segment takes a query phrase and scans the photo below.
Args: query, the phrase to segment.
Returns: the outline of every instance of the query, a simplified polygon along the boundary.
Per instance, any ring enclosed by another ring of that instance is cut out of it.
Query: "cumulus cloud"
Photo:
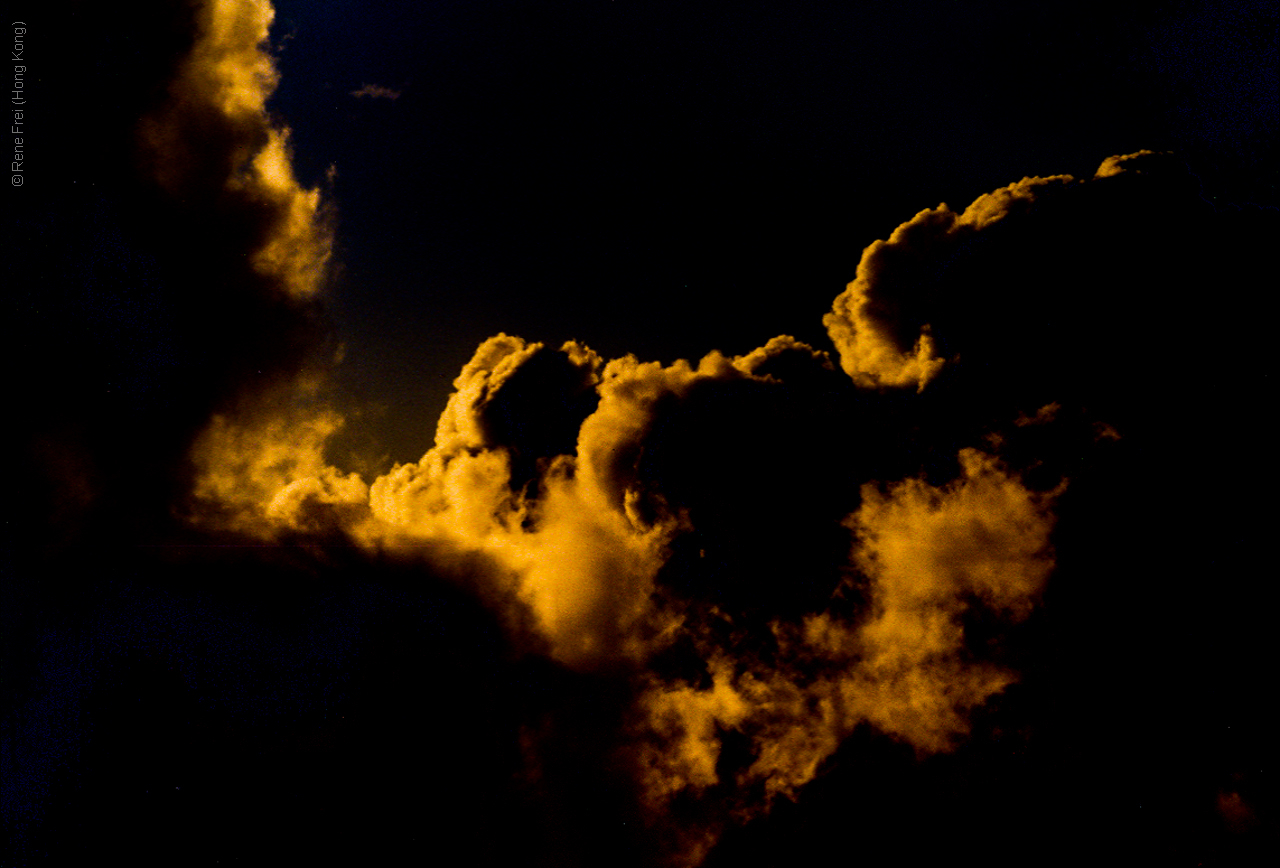
[[[926,755],[950,749],[967,731],[969,713],[1014,680],[1017,674],[980,658],[965,642],[965,619],[975,609],[1012,622],[1026,616],[1051,567],[1052,494],[1035,494],[993,456],[971,449],[959,453],[959,478],[938,487],[916,477],[880,486],[834,458],[835,446],[805,424],[789,425],[759,439],[750,429],[779,407],[779,391],[807,401],[814,383],[834,374],[824,355],[786,336],[741,357],[711,353],[698,363],[648,364],[631,357],[607,361],[572,341],[557,349],[501,334],[483,343],[459,375],[430,450],[418,462],[400,465],[368,484],[323,462],[323,443],[339,422],[330,414],[243,430],[217,419],[202,443],[202,497],[270,534],[337,528],[369,552],[457,574],[460,556],[469,567],[465,582],[497,611],[524,646],[576,671],[610,673],[636,686],[613,750],[635,786],[649,827],[667,838],[674,863],[696,865],[728,822],[760,815],[779,796],[794,798],[858,725],[870,725]],[[807,468],[796,494],[820,505],[803,507],[734,459],[746,502],[732,505],[717,499],[718,473],[674,453],[673,436],[702,450],[745,438],[760,469],[821,443],[813,468],[845,468],[828,479]],[[827,515],[841,550],[806,553],[785,518],[796,512],[819,524]],[[754,541],[754,563],[719,554],[744,539],[733,526],[744,523],[770,538]],[[510,411],[552,407],[562,411],[558,419],[530,417],[528,426],[510,425]],[[686,828],[672,818],[693,804],[700,819]],[[726,732],[747,746],[725,754]],[[673,549],[687,553],[677,567]]]
[[[608,803],[643,829],[658,863],[698,866],[727,833],[803,796],[861,730],[901,743],[922,762],[965,743],[975,714],[1021,678],[1002,649],[1001,631],[1030,617],[1055,566],[1054,533],[1059,505],[1073,489],[1064,480],[1083,459],[1129,436],[1065,394],[1060,401],[1014,390],[969,403],[964,380],[941,375],[971,362],[968,324],[938,278],[1003,225],[1030,217],[1035,204],[1079,186],[1054,178],[1026,180],[980,199],[958,216],[944,208],[922,213],[866,252],[856,280],[827,318],[844,373],[822,351],[783,335],[740,357],[712,351],[696,363],[607,359],[576,341],[555,347],[502,333],[483,342],[459,374],[430,448],[419,459],[369,479],[337,467],[328,453],[345,417],[323,400],[322,376],[311,368],[249,382],[216,407],[190,448],[191,481],[185,512],[197,526],[254,540],[342,547],[343,557],[454,586],[486,604],[518,655],[544,658],[608,710],[589,716],[573,703],[535,713],[519,710],[524,781],[537,792],[573,806],[574,750],[563,740],[586,729],[601,779],[626,791]],[[289,281],[252,261],[264,291],[289,295]],[[1133,178],[1132,160],[1105,163],[1098,182]],[[934,309],[942,311],[938,344],[926,340]],[[318,211],[305,217],[320,232]]]
[[[272,121],[265,104],[279,77],[266,46],[274,11],[268,0],[210,0],[195,7],[196,42],[169,85],[167,102],[157,111],[143,119],[138,129],[144,151],[159,184],[172,195],[185,199],[199,197],[192,205],[233,211],[253,233],[251,262],[258,274],[289,296],[303,299],[313,296],[322,284],[331,251],[331,234],[322,214],[319,190],[303,188],[295,179],[289,155],[288,129]]]
[[[642,661],[671,631],[678,617],[655,604],[656,580],[667,559],[669,543],[688,527],[688,512],[672,502],[645,465],[646,450],[661,409],[685,399],[696,387],[712,383],[778,383],[768,369],[791,353],[814,359],[813,351],[788,337],[737,359],[712,352],[695,367],[684,360],[665,366],[628,357],[605,362],[589,349],[571,342],[556,350],[502,334],[483,343],[455,381],[455,390],[439,420],[434,446],[418,462],[400,465],[368,484],[366,512],[363,482],[324,463],[324,442],[340,424],[331,411],[290,422],[275,416],[243,427],[218,418],[196,450],[202,473],[196,499],[239,516],[238,523],[268,537],[300,529],[303,509],[327,503],[360,520],[340,522],[355,540],[375,551],[467,551],[482,553],[498,566],[488,590],[525,606],[556,660],[586,667]],[[513,411],[523,415],[518,426],[510,423]],[[544,413],[547,407],[559,408],[563,415]]]
[[[253,413],[242,407],[233,415],[216,414],[193,445],[192,458],[196,472],[192,494],[196,505],[195,520],[206,525],[238,531],[262,539],[276,538],[281,531],[323,531],[326,511],[347,505],[352,508],[344,523],[367,511],[368,488],[357,474],[340,472],[325,460],[324,449],[330,438],[342,427],[343,419],[330,408],[307,409],[298,408],[288,412],[262,408]]]
[[[777,795],[794,799],[858,725],[869,725],[912,746],[922,756],[948,750],[968,732],[968,713],[1015,680],[1017,674],[980,658],[966,641],[964,623],[971,609],[981,609],[1012,622],[1027,616],[1054,564],[1049,539],[1054,494],[1034,494],[992,456],[969,449],[960,455],[963,476],[940,489],[913,478],[881,490],[870,484],[864,488],[862,506],[847,519],[857,538],[849,565],[868,585],[866,606],[851,614],[833,608],[798,619],[769,624],[777,646],[769,656],[746,653],[734,644],[703,640],[708,674],[700,687],[683,680],[651,681],[637,704],[638,765],[650,808],[659,816],[681,797],[724,799],[742,817],[764,811]],[[749,739],[750,749],[730,762],[722,761],[722,742],[727,732]]]
[[[1000,405],[1020,404],[1024,414],[1050,403],[1087,401],[1111,423],[1131,412],[1122,379],[1130,372],[1160,366],[1181,370],[1187,357],[1169,351],[1169,334],[1197,326],[1183,321],[1184,311],[1163,300],[1163,287],[1185,284],[1244,285],[1244,261],[1254,262],[1257,234],[1270,219],[1259,212],[1215,208],[1201,196],[1197,180],[1178,156],[1168,153],[1143,151],[1106,158],[1089,179],[1064,175],[1028,178],[979,197],[959,214],[945,205],[922,211],[864,250],[855,278],[823,319],[845,372],[861,386],[872,388],[910,387],[919,391],[946,379],[949,390],[967,389],[974,418],[988,424]],[[1217,321],[1222,313],[1207,301],[1198,308],[1204,321]],[[1085,336],[1098,351],[1082,351]],[[1158,377],[1151,394],[1165,387]]]
[[[143,251],[117,274],[100,265],[50,290],[54,311],[28,341],[32,359],[67,346],[55,374],[18,389],[42,427],[20,465],[22,502],[48,514],[15,527],[45,532],[16,557],[22,589],[64,637],[64,573],[119,588],[117,626],[78,633],[41,677],[66,682],[24,707],[26,734],[79,714],[86,660],[132,672],[131,641],[143,629],[178,711],[129,745],[167,727],[188,739],[187,717],[237,731],[184,693],[198,679],[262,682],[241,704],[295,703],[277,717],[317,721],[318,743],[347,736],[394,766],[404,743],[426,743],[419,768],[437,771],[441,744],[457,747],[447,787],[472,799],[446,815],[486,829],[500,810],[535,841],[537,817],[559,817],[558,837],[537,839],[545,864],[621,864],[580,839],[636,844],[631,861],[697,866],[724,836],[806,797],[868,733],[903,750],[889,776],[911,773],[990,734],[980,713],[1016,696],[1018,636],[1056,587],[1062,635],[1103,619],[1113,630],[1097,642],[1054,645],[1045,715],[1089,725],[1098,707],[1121,708],[1134,683],[1110,674],[1136,624],[1168,642],[1141,649],[1145,660],[1197,641],[1195,618],[1167,618],[1168,578],[1194,538],[1198,587],[1253,573],[1223,540],[1266,537],[1254,510],[1230,509],[1245,484],[1163,479],[1192,460],[1223,462],[1243,481],[1269,445],[1234,424],[1266,384],[1265,344],[1240,332],[1241,294],[1270,235],[1235,217],[1213,231],[1191,180],[1170,156],[1145,153],[1108,158],[1092,179],[1026,178],[955,212],[944,206],[921,212],[864,252],[855,278],[825,318],[840,368],[822,350],[783,335],[750,352],[662,364],[500,334],[483,342],[464,367],[421,459],[364,477],[334,462],[331,442],[356,418],[325,399],[324,369],[334,355],[317,310],[330,257],[330,217],[320,194],[297,181],[286,131],[265,108],[277,76],[265,40],[273,11],[261,0],[173,5],[192,42],[160,53],[150,87],[129,91],[128,135],[139,170],[94,217],[118,232],[99,246]],[[383,679],[386,695],[424,697],[422,706],[379,705],[356,725],[328,712],[345,688],[326,669],[345,654],[362,654],[357,687]],[[109,289],[130,309],[127,349],[67,340],[64,312],[97,336]],[[266,598],[278,604],[294,642],[272,644],[206,614],[243,604],[263,624]],[[1218,820],[1240,837],[1261,825],[1253,792],[1241,781],[1217,791]],[[35,276],[79,242],[73,233],[31,243]],[[1159,664],[1141,672],[1175,696],[1194,667]],[[308,662],[253,674],[264,649]],[[341,588],[317,625],[299,601]],[[185,587],[214,588],[214,602],[163,603]],[[1233,650],[1231,679],[1248,687],[1248,654]],[[352,96],[396,99],[397,92],[367,84]],[[405,828],[423,822],[417,805],[405,803]],[[285,772],[329,767],[308,758]],[[1188,283],[1221,293],[1180,294]]]
[[[319,305],[331,250],[331,215],[318,191],[301,186],[291,166],[287,131],[265,107],[277,77],[265,40],[273,13],[269,3],[211,0],[195,3],[152,3],[125,31],[106,9],[82,10],[66,36],[66,62],[48,81],[50,103],[61,105],[56,136],[65,156],[67,193],[34,200],[16,230],[30,255],[16,265],[15,282],[42,289],[18,314],[23,325],[11,346],[16,358],[45,357],[44,373],[18,384],[31,422],[20,432],[24,487],[34,505],[33,527],[55,510],[67,532],[146,526],[159,533],[173,521],[172,503],[191,484],[190,446],[215,413],[240,428],[257,422],[229,418],[244,394],[264,394],[296,376],[312,377],[335,356],[326,319]],[[94,129],[95,148],[77,147],[85,129]]]
[[[1006,370],[1036,338],[1000,336],[983,323],[1029,290],[988,271],[1031,232],[1047,233],[1097,204],[1079,191],[1171,176],[1166,157],[1142,154],[1108,159],[1088,183],[1063,176],[1028,178],[979,198],[959,214],[944,205],[921,212],[864,251],[855,278],[824,319],[846,380],[822,351],[783,335],[740,357],[712,351],[696,363],[606,359],[577,341],[555,347],[502,333],[482,343],[459,375],[423,457],[369,480],[334,465],[328,450],[345,417],[324,401],[320,366],[299,363],[316,330],[280,328],[223,387],[209,390],[204,425],[190,442],[187,516],[199,527],[258,540],[339,544],[367,561],[447,578],[489,606],[520,653],[542,656],[569,673],[609,683],[609,714],[595,722],[593,753],[624,785],[663,862],[697,866],[727,829],[767,814],[779,799],[796,800],[861,728],[900,742],[922,758],[956,749],[970,731],[972,714],[1020,678],[989,634],[1028,618],[1055,565],[1052,534],[1066,470],[1081,451],[1125,440],[1124,420],[1092,416],[1050,376],[1038,391],[994,390],[977,397],[949,371]],[[164,195],[193,214],[236,253],[201,286],[228,286],[242,311],[272,310],[271,323],[311,323],[330,255],[330,222],[318,192],[302,188],[292,170],[287,133],[265,110],[276,75],[266,44],[270,5],[217,1],[194,7],[198,36],[176,67],[165,97],[137,127],[145,168]],[[559,710],[523,729],[528,779],[548,787],[561,750]],[[1052,462],[1021,444],[1048,436],[1075,444]],[[352,96],[395,99],[394,90],[366,85]]]
[[[528,607],[558,659],[573,665],[586,665],[635,653],[625,646],[640,634],[655,563],[659,562],[664,530],[637,523],[611,495],[605,475],[591,458],[597,449],[611,449],[626,433],[608,430],[597,437],[589,430],[592,418],[609,413],[616,401],[604,387],[598,407],[583,424],[575,455],[571,441],[556,442],[555,432],[505,431],[498,410],[521,399],[511,393],[521,388],[565,388],[561,396],[572,405],[597,382],[615,379],[611,372],[600,373],[601,360],[592,352],[571,342],[553,354],[557,361],[548,363],[548,348],[503,335],[485,342],[455,382],[456,390],[440,420],[435,445],[418,463],[399,466],[371,484],[370,501],[376,525],[365,530],[365,538],[392,549],[401,541],[439,541],[488,554],[503,566],[496,581]],[[513,457],[540,464],[540,477],[524,486],[512,486]],[[541,382],[521,375],[533,366],[543,368]],[[570,377],[546,376],[548,367]]]
[[[1063,357],[1064,335],[996,335],[991,312],[1021,296],[1003,272],[983,283],[1007,245],[1038,255],[1037,234],[1054,236],[1100,200],[1124,201],[1144,175],[1168,179],[1151,154],[1106,161],[1096,180],[1028,179],[980,198],[958,215],[944,207],[921,213],[865,252],[855,281],[826,318],[844,375],[823,352],[783,335],[740,357],[711,352],[695,364],[604,358],[579,342],[553,347],[502,333],[482,343],[460,373],[423,458],[367,480],[329,464],[325,444],[341,425],[340,415],[315,403],[261,400],[215,418],[196,447],[195,513],[263,538],[342,539],[369,557],[451,577],[501,619],[514,646],[575,673],[613,683],[610,721],[601,724],[593,754],[630,787],[641,822],[670,864],[697,865],[729,830],[802,795],[860,730],[902,743],[921,761],[964,744],[976,712],[1021,678],[999,636],[1031,616],[1053,570],[1058,506],[1072,497],[1068,477],[1129,436],[1123,401],[1085,405],[1070,384],[1117,368],[1115,357],[1084,365]],[[525,744],[531,769],[561,750],[553,714]],[[989,378],[1022,367],[1013,387]],[[1087,323],[1082,315],[1061,325],[1066,333]]]
[[[840,355],[842,368],[859,384],[871,388],[913,386],[921,391],[947,361],[938,353],[928,316],[938,299],[931,297],[937,272],[959,245],[1008,217],[1026,212],[1039,195],[1071,183],[1073,178],[1064,176],[1030,177],[980,197],[958,214],[944,203],[933,209],[925,209],[893,231],[887,240],[876,240],[864,250],[855,279],[834,302],[833,310],[824,317],[824,324]]]

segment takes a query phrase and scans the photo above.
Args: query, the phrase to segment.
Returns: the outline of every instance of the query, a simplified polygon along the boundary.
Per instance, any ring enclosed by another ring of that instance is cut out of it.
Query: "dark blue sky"
[[[1274,46],[1253,36],[1266,22],[1266,4],[1075,4],[941,3],[849,4],[563,2],[310,3],[282,0],[273,30],[283,80],[272,105],[291,129],[303,181],[322,184],[329,165],[337,170],[328,194],[338,213],[339,267],[332,307],[347,354],[342,378],[359,402],[385,407],[393,460],[411,460],[424,450],[454,375],[483,338],[502,331],[556,344],[575,338],[610,356],[632,352],[646,359],[696,358],[712,349],[741,354],[784,332],[826,346],[820,318],[853,275],[862,248],[923,208],[945,201],[955,207],[1029,174],[1089,174],[1108,155],[1146,148],[1178,150],[1207,184],[1225,195],[1275,199],[1261,161],[1276,132]],[[351,95],[367,84],[397,92],[396,99]]]

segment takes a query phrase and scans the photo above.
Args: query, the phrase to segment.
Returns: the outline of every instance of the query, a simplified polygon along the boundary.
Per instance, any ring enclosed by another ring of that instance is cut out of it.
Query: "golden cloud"
[[[974,235],[1016,214],[1022,213],[1045,191],[1072,183],[1070,175],[1044,177],[1031,177],[979,197],[958,215],[945,204],[922,211],[896,229],[887,240],[876,240],[864,250],[853,282],[835,299],[832,312],[825,315],[824,324],[839,353],[842,368],[861,386],[871,388],[914,386],[921,391],[947,361],[939,355],[926,312],[929,302],[928,269]]]
[[[750,737],[752,761],[736,768],[730,800],[746,816],[764,809],[779,794],[793,799],[857,726],[868,724],[913,746],[921,756],[947,750],[968,731],[968,712],[1008,685],[1017,675],[976,658],[965,644],[963,617],[974,606],[1014,621],[1026,615],[1054,565],[1048,537],[1053,524],[1051,505],[1058,492],[1035,494],[991,456],[967,449],[959,455],[963,476],[941,489],[911,478],[882,491],[870,484],[863,489],[863,505],[847,520],[858,536],[850,564],[870,581],[868,607],[854,618],[826,611],[792,622],[775,622],[770,626],[778,641],[777,654],[767,663],[721,644],[708,651],[709,685],[696,689],[688,683],[652,681],[638,703],[641,716],[634,735],[641,745],[638,763],[650,808],[659,814],[682,793],[697,795],[723,784],[718,768],[722,733],[732,730]]]
[[[1015,623],[1028,615],[1053,568],[1053,506],[1062,488],[1037,492],[996,455],[966,447],[957,453],[957,478],[940,484],[925,479],[805,478],[806,491],[838,507],[851,547],[831,573],[846,576],[827,602],[765,621],[739,610],[712,580],[696,595],[667,579],[674,546],[700,532],[681,487],[646,465],[674,410],[715,389],[744,383],[744,407],[831,366],[825,354],[783,335],[738,358],[713,351],[698,362],[652,363],[629,356],[608,361],[575,341],[554,348],[502,333],[483,342],[458,376],[427,453],[368,482],[327,462],[326,445],[343,424],[340,414],[313,401],[314,384],[298,380],[295,399],[250,394],[234,410],[214,416],[192,451],[196,518],[263,539],[335,534],[377,556],[424,564],[434,575],[455,575],[503,617],[517,645],[571,669],[619,678],[631,691],[626,725],[616,734],[618,750],[654,832],[667,841],[672,864],[697,865],[726,825],[766,813],[777,798],[795,799],[858,727],[866,726],[911,746],[920,757],[952,749],[969,731],[970,714],[1019,677],[972,648],[965,631],[970,614]],[[927,384],[945,363],[931,340],[919,272],[974,235],[1029,209],[1039,195],[1073,182],[1060,176],[1027,179],[979,198],[959,215],[944,206],[922,212],[864,252],[856,278],[825,319],[845,372],[863,389]],[[314,200],[299,195],[282,134],[265,127],[259,145],[225,189],[277,203],[273,229],[254,262],[280,276],[283,285],[323,263],[306,240],[321,232]],[[260,51],[263,17],[229,18],[216,3],[209,8],[209,46],[196,53],[183,81],[223,113],[263,120],[261,98],[271,79]],[[750,457],[762,466],[798,467],[788,452],[817,441],[803,431]],[[1044,429],[1056,425],[1061,405],[1052,403],[1008,419],[1010,429]],[[509,415],[554,406],[562,416],[512,424]],[[707,450],[741,432],[717,429],[698,444]],[[761,504],[760,534],[787,504]],[[683,668],[663,668],[669,654],[686,654]],[[806,576],[772,575],[768,581],[804,583]],[[1007,442],[997,431],[986,432],[990,449]],[[671,818],[690,813],[699,820],[684,827]],[[767,401],[756,412],[777,412]]]
[[[786,386],[770,372],[773,361],[794,352],[822,361],[805,345],[785,336],[737,359],[712,352],[696,366],[682,360],[666,366],[629,357],[607,361],[577,343],[555,350],[503,334],[484,342],[464,368],[438,424],[435,445],[417,462],[397,466],[369,484],[324,462],[324,444],[342,422],[331,410],[289,416],[267,413],[253,426],[216,418],[197,448],[200,502],[260,535],[338,530],[373,553],[428,564],[436,573],[451,574],[465,560],[473,589],[502,615],[520,643],[573,669],[621,673],[636,684],[630,720],[619,747],[653,827],[674,835],[672,848],[696,864],[730,817],[749,818],[767,810],[776,797],[795,798],[858,725],[870,725],[927,755],[949,749],[968,731],[968,714],[1015,679],[1016,674],[979,659],[965,643],[964,617],[973,607],[1014,622],[1027,614],[1054,563],[1049,544],[1054,493],[1035,494],[993,456],[971,449],[959,453],[960,477],[940,488],[915,477],[885,486],[869,482],[847,496],[860,504],[845,520],[854,546],[844,568],[852,581],[865,583],[866,604],[854,611],[837,606],[765,626],[774,654],[761,656],[759,640],[739,641],[752,627],[707,598],[691,599],[659,581],[674,541],[694,530],[683,507],[640,471],[659,410],[702,384],[752,380]],[[527,372],[550,352],[596,395],[596,403],[581,421],[572,453],[542,457],[533,481],[516,486],[512,474],[513,445],[504,441],[490,414],[520,390],[535,387]],[[663,674],[650,663],[677,642],[692,643],[706,676],[701,684]],[[689,801],[703,806],[703,820],[688,830],[671,833],[672,806]],[[723,736],[732,730],[749,745],[749,756],[724,759]]]
[[[294,175],[288,147],[289,130],[273,122],[265,105],[279,78],[266,45],[274,11],[268,0],[208,0],[196,7],[196,42],[169,86],[168,99],[159,111],[143,119],[139,127],[142,149],[159,186],[178,198],[216,210],[238,212],[236,218],[256,234],[250,258],[254,270],[276,291],[292,299],[309,299],[321,288],[331,254],[331,233],[318,190],[302,188]]]

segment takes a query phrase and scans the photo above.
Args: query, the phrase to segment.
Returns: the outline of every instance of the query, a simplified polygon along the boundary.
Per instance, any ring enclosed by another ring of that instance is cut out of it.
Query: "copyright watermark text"
[[[21,186],[24,182],[23,166],[25,157],[24,140],[24,128],[26,97],[25,88],[27,67],[25,57],[25,39],[27,28],[25,22],[16,21],[12,23],[13,41],[11,56],[13,68],[13,89],[11,95],[11,104],[12,118],[10,130],[13,146],[13,158],[11,164],[11,186]]]

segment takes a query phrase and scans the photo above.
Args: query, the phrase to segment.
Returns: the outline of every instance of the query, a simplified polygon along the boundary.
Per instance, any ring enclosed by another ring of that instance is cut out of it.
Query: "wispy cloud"
[[[396,100],[401,96],[402,91],[379,85],[366,83],[361,88],[351,91],[350,95],[357,98],[367,98]]]

